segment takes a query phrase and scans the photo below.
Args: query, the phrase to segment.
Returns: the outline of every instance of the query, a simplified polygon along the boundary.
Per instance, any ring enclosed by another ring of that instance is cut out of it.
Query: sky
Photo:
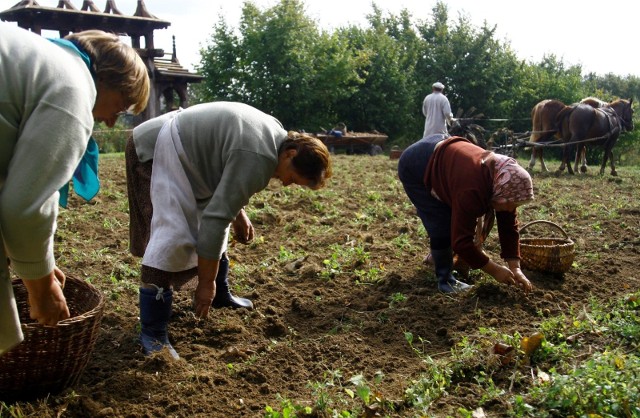
[[[520,59],[538,63],[545,55],[554,54],[567,65],[581,65],[584,73],[593,72],[600,75],[611,73],[622,76],[640,76],[640,57],[638,21],[640,14],[640,2],[636,0],[617,0],[609,2],[590,0],[445,0],[450,18],[456,19],[461,15],[468,17],[474,26],[480,28],[485,21],[491,27],[496,26],[496,39],[509,43]],[[168,29],[155,31],[155,46],[171,53],[173,35],[175,34],[178,58],[183,66],[192,69],[199,63],[199,52],[209,39],[214,25],[222,15],[230,27],[238,28],[243,0],[145,0],[146,9],[158,18],[172,22]],[[371,14],[373,1],[385,13],[397,14],[403,9],[408,9],[414,22],[429,19],[436,0],[303,0],[307,16],[316,21],[322,28],[333,29],[345,25],[366,25],[366,15]],[[136,11],[137,0],[115,0],[117,7],[124,15],[131,15]],[[262,11],[277,4],[279,0],[252,0]],[[0,0],[0,12],[19,4],[19,0]],[[35,0],[40,6],[56,7],[59,0]],[[99,9],[104,10],[107,0],[92,0]],[[83,0],[70,0],[79,9]]]

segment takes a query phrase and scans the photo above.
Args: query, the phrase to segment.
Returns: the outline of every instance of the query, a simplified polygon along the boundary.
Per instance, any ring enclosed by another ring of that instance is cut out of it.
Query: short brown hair
[[[311,187],[324,187],[326,179],[331,178],[332,170],[331,161],[329,152],[325,144],[317,138],[304,134],[299,133],[291,130],[281,149],[280,153],[290,149],[295,149],[297,154],[292,160],[292,164],[297,173],[303,177],[311,181]]]
[[[123,42],[117,35],[99,30],[87,30],[67,35],[65,39],[75,42],[88,54],[92,62],[96,80],[103,83],[108,87],[123,92],[128,106],[133,106],[133,112],[137,114],[141,112],[146,108],[150,93],[150,84],[147,67],[134,49]]]

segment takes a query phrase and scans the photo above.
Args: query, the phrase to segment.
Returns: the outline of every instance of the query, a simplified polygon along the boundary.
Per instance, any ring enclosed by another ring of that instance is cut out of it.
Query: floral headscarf
[[[520,204],[533,200],[534,196],[531,175],[512,158],[499,154],[495,154],[496,165],[495,165],[492,200],[500,202],[512,202]]]

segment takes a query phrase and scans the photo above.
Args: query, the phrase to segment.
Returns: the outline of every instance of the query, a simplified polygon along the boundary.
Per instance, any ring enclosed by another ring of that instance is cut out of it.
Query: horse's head
[[[628,100],[624,99],[618,99],[608,105],[614,109],[619,118],[621,119],[622,125],[625,130],[630,131],[634,129],[633,116],[633,109],[632,105],[633,99]]]

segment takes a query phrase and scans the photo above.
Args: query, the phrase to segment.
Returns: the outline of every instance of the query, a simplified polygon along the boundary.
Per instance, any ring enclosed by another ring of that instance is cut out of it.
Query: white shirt
[[[447,119],[453,118],[453,116],[448,99],[441,92],[436,91],[426,96],[423,102],[422,109],[423,114],[425,117],[425,125],[423,134],[423,138],[433,134],[447,134],[448,132],[446,123]]]

